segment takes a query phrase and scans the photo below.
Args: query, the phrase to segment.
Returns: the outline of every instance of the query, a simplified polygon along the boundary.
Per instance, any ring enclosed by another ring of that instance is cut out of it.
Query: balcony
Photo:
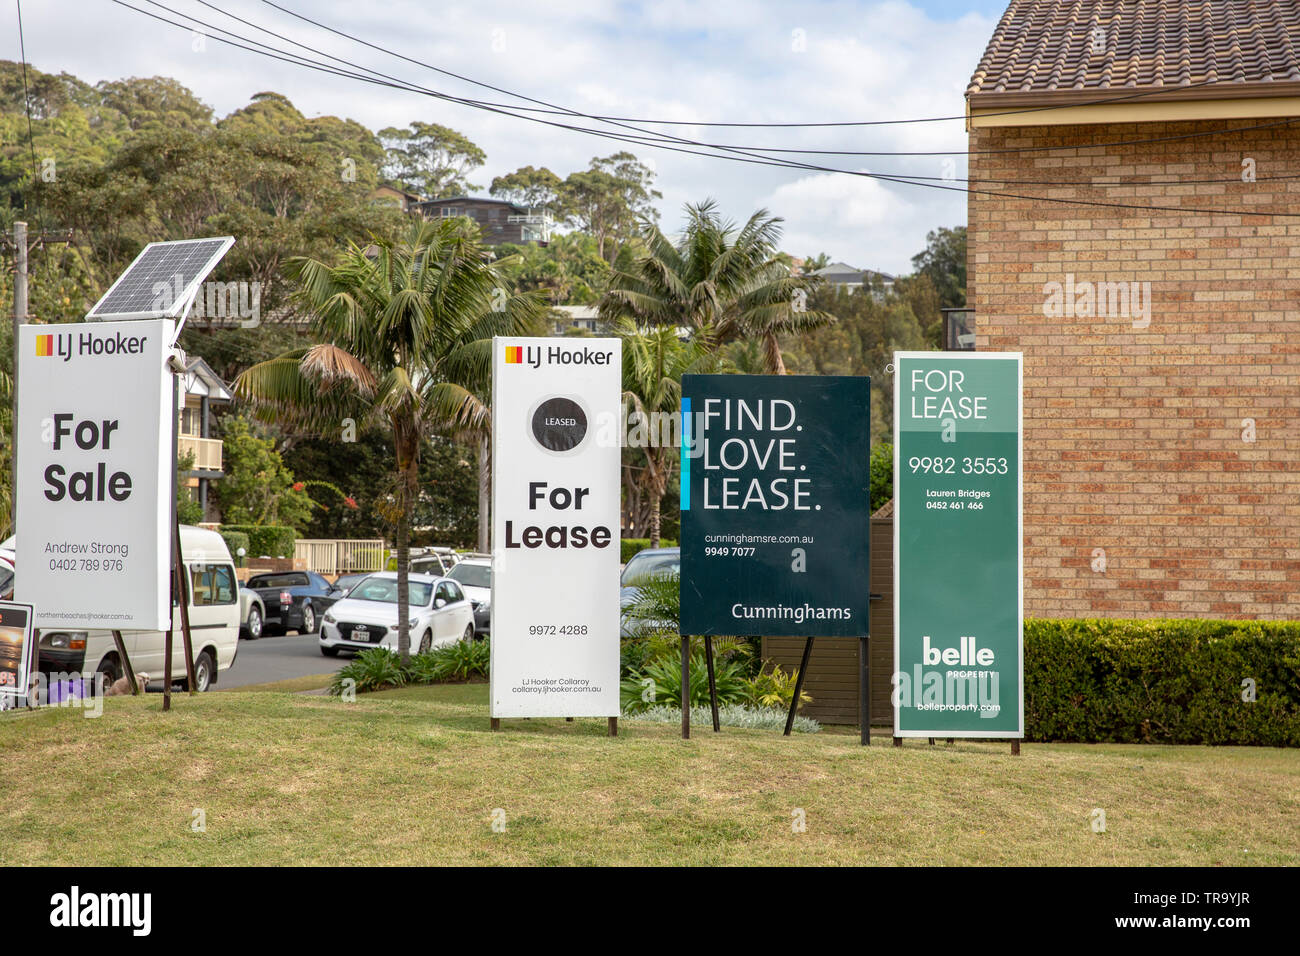
[[[194,471],[222,471],[222,441],[218,439],[201,438],[197,436],[181,434],[178,438],[178,454],[182,458],[187,454],[193,454],[194,462],[192,467]]]

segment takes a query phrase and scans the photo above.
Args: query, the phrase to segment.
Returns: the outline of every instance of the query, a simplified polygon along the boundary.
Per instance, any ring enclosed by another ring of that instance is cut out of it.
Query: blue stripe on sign
[[[690,457],[689,452],[691,441],[690,419],[691,407],[691,399],[683,396],[682,403],[681,453],[680,494],[680,511],[690,510]]]

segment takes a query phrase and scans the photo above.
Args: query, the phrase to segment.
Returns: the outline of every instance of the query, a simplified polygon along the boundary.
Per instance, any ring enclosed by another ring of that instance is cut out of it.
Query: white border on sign
[[[900,649],[899,552],[901,506],[897,491],[899,487],[901,417],[898,413],[903,360],[914,359],[954,358],[960,361],[987,359],[1015,360],[1017,369],[1017,455],[1018,459],[1017,504],[1018,629],[1017,634],[1019,681],[1019,730],[950,733],[940,730],[899,730],[900,708],[894,704],[894,736],[902,738],[959,737],[966,739],[1024,739],[1024,650],[1023,627],[1024,614],[1023,529],[1023,352],[963,352],[907,351],[894,353],[894,442],[893,581],[894,667],[897,674]],[[891,705],[895,693],[891,673]]]

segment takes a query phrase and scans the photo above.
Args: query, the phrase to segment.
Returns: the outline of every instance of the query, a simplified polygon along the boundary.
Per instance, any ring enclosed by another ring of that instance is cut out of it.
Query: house
[[[192,467],[186,474],[185,481],[191,499],[200,503],[207,518],[210,484],[223,476],[223,445],[220,439],[210,437],[210,416],[212,403],[227,404],[234,400],[229,388],[202,359],[194,358],[188,364],[182,380],[184,391],[184,403],[180,411],[178,439],[178,454],[182,459],[188,454],[194,455]]]
[[[415,207],[425,219],[432,219],[463,216],[470,218],[480,226],[484,242],[489,245],[505,243],[521,244],[530,242],[547,243],[555,224],[549,213],[543,209],[530,209],[507,201],[486,198],[462,196],[418,202]]]
[[[373,190],[370,197],[373,203],[390,205],[394,206],[404,212],[411,212],[423,199],[421,195],[400,188],[391,184],[385,183]]]
[[[842,262],[838,262],[812,272],[813,275],[821,278],[823,282],[838,290],[854,291],[870,285],[879,297],[893,290],[895,277],[885,273],[864,269],[859,269]]]
[[[583,305],[552,306],[552,312],[555,313],[554,326],[555,334],[562,335],[572,329],[584,330],[593,334],[597,332],[599,325],[598,307]]]
[[[1024,353],[1024,604],[1026,616],[1300,618],[1300,82],[1300,0],[1267,2],[1014,0],[997,26],[966,92],[970,157],[968,302],[975,311],[975,349]]]

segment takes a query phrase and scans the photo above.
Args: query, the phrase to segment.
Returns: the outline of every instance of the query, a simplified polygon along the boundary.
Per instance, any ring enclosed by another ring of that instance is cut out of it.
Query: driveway
[[[255,641],[241,639],[236,660],[230,669],[220,673],[215,690],[225,690],[250,685],[285,680],[291,678],[333,673],[351,659],[345,655],[335,658],[328,658],[319,653],[318,634],[265,637]]]

